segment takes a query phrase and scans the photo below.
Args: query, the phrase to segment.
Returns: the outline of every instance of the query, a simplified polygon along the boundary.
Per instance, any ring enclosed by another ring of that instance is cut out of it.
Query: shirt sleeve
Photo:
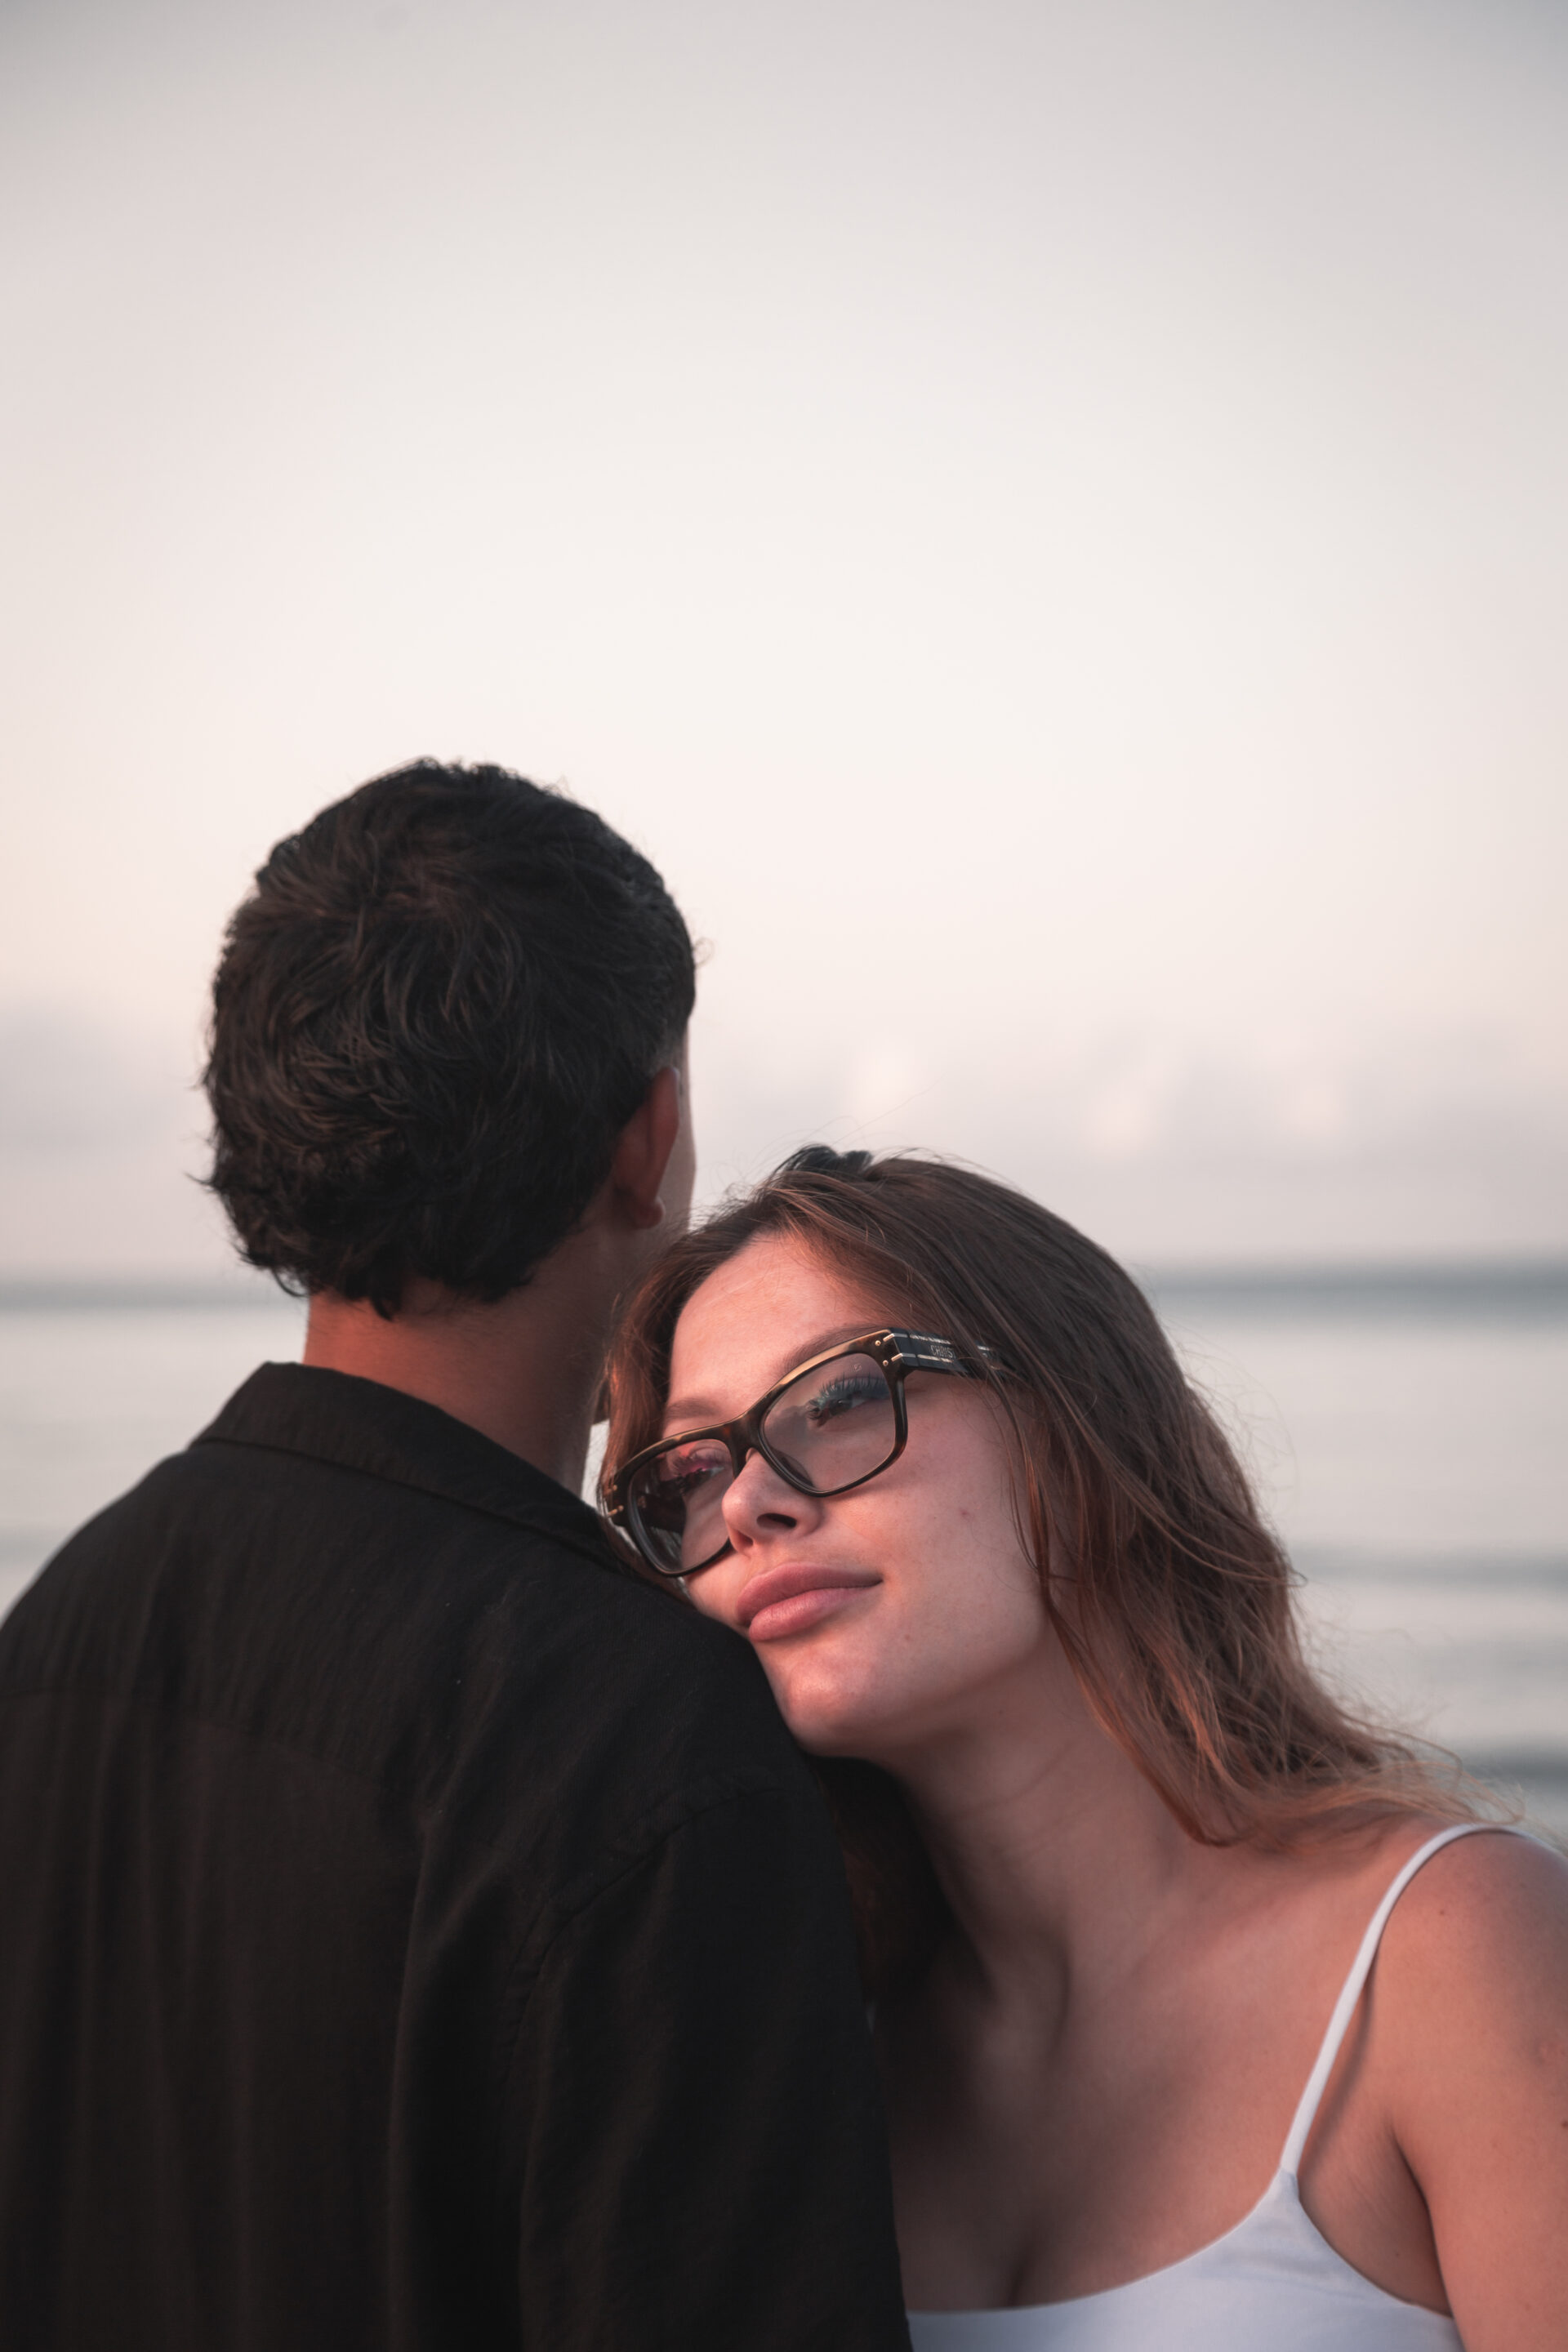
[[[507,2087],[518,2159],[518,2276],[522,2344],[536,2352],[907,2352],[879,2094],[858,1985],[842,1864],[814,1790],[774,1787],[710,1800],[634,1858],[563,1925],[545,1953],[521,2019]]]

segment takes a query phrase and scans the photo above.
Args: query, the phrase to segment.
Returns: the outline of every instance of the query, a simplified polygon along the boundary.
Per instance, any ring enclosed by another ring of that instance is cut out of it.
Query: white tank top
[[[1259,2203],[1229,2231],[1198,2252],[1150,2274],[1107,2291],[1046,2305],[963,2313],[910,2314],[912,2352],[1464,2352],[1454,2321],[1392,2296],[1358,2273],[1328,2244],[1301,2207],[1296,2174],[1317,2110],[1393,1908],[1411,1878],[1443,1845],[1493,1825],[1476,1822],[1447,1829],[1426,1843],[1398,1872],[1371,1921],[1340,1996],[1290,2128],[1278,2170]]]

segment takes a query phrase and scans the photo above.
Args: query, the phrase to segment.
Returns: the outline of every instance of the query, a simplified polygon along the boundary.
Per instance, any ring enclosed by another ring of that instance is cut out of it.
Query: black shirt
[[[628,1575],[578,1499],[476,1431],[400,1392],[318,1369],[264,1366],[209,1430],[71,1539],[0,1629],[0,2339],[10,2352],[405,2352],[524,2346],[544,2352],[847,2352],[905,2346],[879,2112],[854,1972],[844,1875],[821,1803],[745,1643]]]

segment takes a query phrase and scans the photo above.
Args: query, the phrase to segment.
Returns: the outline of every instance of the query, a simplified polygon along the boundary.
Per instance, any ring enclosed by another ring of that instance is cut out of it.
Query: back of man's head
[[[426,760],[371,782],[277,845],[231,922],[215,983],[206,1087],[216,1126],[212,1186],[223,1201],[246,1258],[293,1288],[370,1301],[383,1316],[395,1313],[409,1278],[425,1276],[460,1295],[490,1302],[517,1288],[574,1228],[609,1172],[617,1139],[658,1070],[675,1054],[694,1004],[694,957],[685,924],[653,866],[587,809],[497,767],[452,768]]]

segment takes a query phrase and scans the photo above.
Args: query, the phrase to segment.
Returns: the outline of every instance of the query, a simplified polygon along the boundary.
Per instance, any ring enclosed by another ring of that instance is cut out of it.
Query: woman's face
[[[757,1648],[786,1721],[807,1748],[890,1762],[944,1736],[977,1727],[1010,1688],[1036,1681],[1039,1664],[1057,1650],[1034,1570],[1021,1544],[1005,1428],[994,1400],[977,1381],[916,1372],[907,1381],[908,1446],[890,1467],[857,1490],[825,1499],[797,1493],[753,1452],[723,1501],[731,1550],[689,1581],[696,1606],[744,1633]],[[692,1295],[675,1330],[666,1435],[740,1416],[794,1366],[848,1338],[896,1320],[842,1272],[790,1239],[763,1235],[725,1263]]]

